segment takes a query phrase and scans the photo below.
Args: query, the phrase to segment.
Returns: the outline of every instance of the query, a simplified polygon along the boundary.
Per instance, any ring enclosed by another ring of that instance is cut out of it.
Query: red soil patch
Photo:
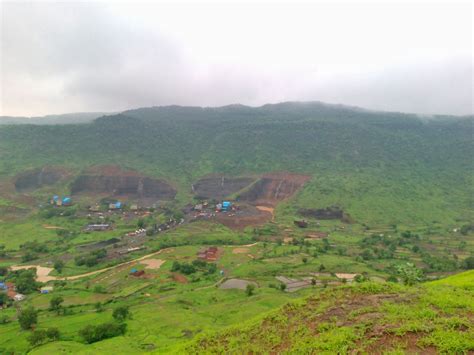
[[[173,280],[179,283],[186,284],[188,283],[188,279],[183,275],[179,273],[172,273],[172,276]]]

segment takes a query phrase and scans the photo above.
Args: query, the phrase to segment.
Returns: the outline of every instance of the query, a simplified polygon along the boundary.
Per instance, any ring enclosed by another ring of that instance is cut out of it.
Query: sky
[[[457,3],[452,1],[441,3],[405,1],[395,3],[385,2],[285,2],[256,1],[238,2],[110,2],[106,1],[86,2],[1,2],[0,45],[0,115],[35,116],[73,112],[116,112],[132,108],[167,105],[220,106],[237,103],[254,106],[285,101],[319,101],[352,105],[377,110],[408,112],[424,114],[473,114],[473,6],[468,2]]]

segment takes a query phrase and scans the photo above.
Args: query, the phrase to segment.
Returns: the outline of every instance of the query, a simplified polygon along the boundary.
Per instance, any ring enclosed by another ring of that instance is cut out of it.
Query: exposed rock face
[[[273,174],[268,174],[264,176],[238,197],[238,200],[245,201],[255,204],[267,205],[274,206],[280,201],[287,199],[293,195],[303,186],[305,182],[309,180],[309,176],[286,173],[275,173]]]
[[[245,177],[234,177],[214,176],[206,177],[199,180],[193,185],[193,191],[196,197],[204,199],[211,199],[220,200],[241,190],[246,187],[250,185],[254,180],[253,178]]]
[[[128,171],[107,167],[102,169],[91,169],[83,174],[79,175],[71,185],[71,194],[86,193],[104,193],[113,196],[123,196],[135,198],[153,198],[165,200],[170,200],[174,198],[176,194],[176,190],[165,181],[144,176],[134,171]]]
[[[26,171],[16,176],[14,181],[15,189],[19,192],[23,192],[33,190],[44,186],[51,185],[56,183],[68,175],[66,172],[58,168],[50,167],[44,167]]]

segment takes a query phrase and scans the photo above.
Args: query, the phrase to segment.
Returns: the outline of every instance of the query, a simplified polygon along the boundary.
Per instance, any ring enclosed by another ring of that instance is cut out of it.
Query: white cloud
[[[115,111],[133,107],[171,104],[194,105],[219,105],[238,103],[256,105],[287,100],[316,100],[364,106],[368,108],[426,113],[444,113],[463,114],[472,113],[472,5],[465,3],[434,4],[405,2],[400,4],[360,3],[355,4],[331,3],[211,3],[187,4],[181,3],[96,3],[2,3],[1,46],[2,53],[0,114],[29,115],[79,111]]]

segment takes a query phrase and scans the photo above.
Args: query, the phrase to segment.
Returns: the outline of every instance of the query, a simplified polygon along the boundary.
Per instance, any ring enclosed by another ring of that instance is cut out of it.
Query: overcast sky
[[[237,103],[256,105],[275,102],[316,100],[384,110],[425,113],[471,114],[473,110],[473,8],[468,2],[437,4],[407,2],[395,4],[381,3],[297,3],[288,1],[275,4],[264,2],[171,4],[87,2],[63,3],[33,3],[1,2],[0,115],[36,115],[88,111],[117,111],[138,107],[178,104],[183,105],[216,106]]]

